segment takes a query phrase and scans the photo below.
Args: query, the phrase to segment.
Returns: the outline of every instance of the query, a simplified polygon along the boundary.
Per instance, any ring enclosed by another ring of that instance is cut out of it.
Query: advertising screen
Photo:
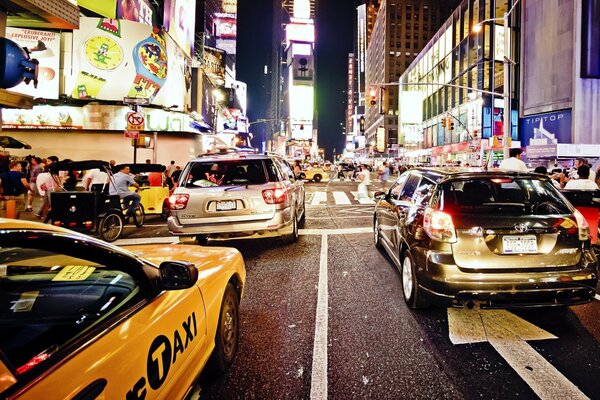
[[[571,136],[572,124],[571,109],[554,112],[531,115],[520,119],[521,141],[521,146],[534,146],[555,144],[564,143],[572,143]]]
[[[153,15],[153,9],[148,0],[122,0],[117,2],[116,18],[121,19],[144,23],[148,25],[153,25],[152,21]]]
[[[169,34],[184,51],[189,57],[194,47],[194,32],[195,26],[196,4],[196,0],[165,0],[164,7],[164,26]]]
[[[89,18],[81,17],[80,22],[80,29],[73,31],[73,61],[71,74],[65,76],[64,94],[77,99],[86,99],[95,98],[105,100],[123,101],[124,97],[148,98],[149,103],[169,107],[176,105],[181,109],[190,102],[189,88],[186,84],[191,74],[183,52],[170,37],[158,28],[130,21],[99,18]]]
[[[34,97],[40,97],[50,99],[58,99],[59,89],[60,33],[44,31],[20,28],[6,27],[6,37],[22,47],[26,47],[31,53],[31,57],[39,60],[38,73],[38,84],[36,89],[31,81],[29,84],[21,83],[9,90]]]

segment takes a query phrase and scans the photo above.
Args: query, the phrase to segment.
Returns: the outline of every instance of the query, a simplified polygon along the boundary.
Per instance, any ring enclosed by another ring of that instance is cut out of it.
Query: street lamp
[[[218,119],[218,107],[220,103],[224,100],[224,95],[221,91],[221,90],[215,88],[212,92],[213,98],[213,124],[214,134],[218,133],[217,127]]]
[[[516,63],[509,57],[511,50],[510,41],[509,18],[520,0],[516,0],[508,12],[504,13],[503,18],[491,18],[480,22],[473,27],[473,32],[478,33],[480,32],[484,23],[495,21],[503,21],[504,39],[504,55],[503,60],[504,72],[503,94],[504,106],[503,137],[503,151],[504,159],[509,159],[509,141],[511,137],[512,120],[511,111],[511,96],[509,80],[510,80],[510,67]]]

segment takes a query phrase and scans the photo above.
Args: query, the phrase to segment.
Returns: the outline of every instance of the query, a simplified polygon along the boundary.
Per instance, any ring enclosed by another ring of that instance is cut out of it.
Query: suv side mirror
[[[198,272],[194,264],[181,261],[166,261],[161,263],[159,267],[160,281],[161,288],[165,290],[176,290],[190,288],[195,284],[198,278]]]
[[[386,193],[382,191],[376,191],[374,194],[374,199],[379,200],[384,199],[386,197]]]

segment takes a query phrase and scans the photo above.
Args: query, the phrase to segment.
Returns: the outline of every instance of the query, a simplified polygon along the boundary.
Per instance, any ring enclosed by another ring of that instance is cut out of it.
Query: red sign
[[[125,130],[124,133],[124,137],[126,138],[130,138],[135,139],[139,138],[139,131],[135,130]]]
[[[144,117],[141,113],[135,112],[129,112],[126,117],[127,123],[127,129],[131,131],[142,130],[144,129]]]

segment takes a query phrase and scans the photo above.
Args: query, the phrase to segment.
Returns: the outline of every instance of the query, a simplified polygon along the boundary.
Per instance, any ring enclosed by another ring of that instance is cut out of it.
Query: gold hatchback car
[[[239,305],[246,278],[244,260],[236,249],[182,245],[140,245],[123,249],[71,231],[34,222],[0,219],[0,398],[18,399],[180,399],[188,394],[202,371],[218,374],[224,372],[233,361],[237,351],[239,334]]]
[[[589,302],[596,293],[598,260],[591,249],[588,225],[584,218],[563,196],[546,176],[497,170],[486,172],[473,169],[418,168],[404,172],[386,193],[378,191],[375,195],[377,202],[374,215],[374,240],[377,247],[383,248],[400,271],[405,302],[412,308],[423,308],[433,301],[456,306],[471,306],[510,308],[545,306],[564,306]]]

